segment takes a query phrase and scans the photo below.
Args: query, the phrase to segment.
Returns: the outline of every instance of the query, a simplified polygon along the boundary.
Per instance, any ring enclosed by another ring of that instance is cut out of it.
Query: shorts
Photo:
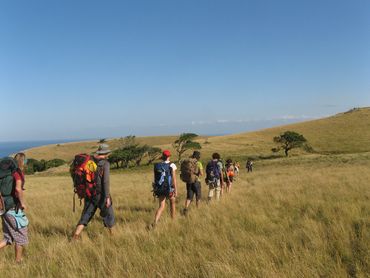
[[[95,214],[96,211],[99,207],[100,211],[100,216],[103,218],[104,226],[110,228],[114,226],[115,222],[113,207],[112,204],[108,209],[105,205],[105,197],[103,197],[97,202],[93,200],[85,199],[84,204],[84,206],[81,217],[79,221],[78,225],[82,225],[87,226]]]
[[[197,202],[198,201],[201,199],[201,184],[198,180],[197,182],[190,184],[187,183],[186,185],[187,193],[187,200],[193,200],[194,194],[195,194]]]
[[[227,178],[223,180],[227,183],[229,183],[229,181],[232,183],[234,179],[234,177],[230,176],[228,180]]]
[[[23,246],[28,244],[28,228],[26,227],[21,228],[17,229],[16,219],[12,216],[8,214],[4,214],[1,218],[2,218],[2,224],[4,237],[4,241],[10,246],[13,242],[19,246]]]

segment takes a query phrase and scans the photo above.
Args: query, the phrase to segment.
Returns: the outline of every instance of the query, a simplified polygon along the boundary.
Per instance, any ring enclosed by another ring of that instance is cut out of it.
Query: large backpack
[[[220,170],[218,166],[218,161],[211,160],[207,165],[206,168],[206,182],[212,184],[217,183],[217,179],[218,181],[221,177],[221,173]]]
[[[75,196],[77,194],[80,200],[84,198],[93,199],[97,194],[96,178],[97,174],[97,167],[96,163],[92,160],[91,156],[87,154],[79,154],[75,156],[70,168],[70,172],[73,182]]]
[[[226,167],[226,173],[227,177],[231,178],[235,176],[234,167],[232,164],[227,164]]]
[[[170,163],[160,162],[161,163],[156,163],[154,166],[154,174],[153,191],[153,195],[158,196],[156,197],[163,196],[169,196],[172,191],[173,191],[172,184],[172,168],[170,167]]]
[[[0,216],[10,209],[16,208],[19,202],[18,198],[15,196],[15,192],[14,183],[13,173],[17,171],[20,172],[17,162],[13,158],[9,157],[4,158],[0,159]]]
[[[198,167],[197,160],[193,158],[189,158],[191,159],[186,159],[181,163],[180,168],[181,171],[180,176],[181,180],[186,183],[191,184],[195,183],[197,180],[197,175],[199,171]]]

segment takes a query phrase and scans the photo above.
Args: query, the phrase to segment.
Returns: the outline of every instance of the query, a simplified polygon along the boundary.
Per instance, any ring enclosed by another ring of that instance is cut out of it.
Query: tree
[[[107,139],[105,138],[101,138],[103,139],[99,139],[98,143],[102,144],[107,142]]]
[[[148,156],[148,160],[147,165],[149,165],[154,161],[160,157],[162,153],[162,150],[160,148],[156,147],[149,147],[148,151],[147,152]]]
[[[142,160],[148,152],[148,151],[150,147],[147,145],[144,145],[142,146],[135,147],[137,148],[135,150],[136,156],[135,160],[136,166],[140,166]]]
[[[182,133],[179,137],[173,144],[173,146],[178,155],[178,160],[180,161],[183,154],[188,150],[194,150],[201,149],[201,144],[192,140],[199,136],[198,135],[193,133]]]
[[[136,136],[134,135],[131,135],[124,137],[122,144],[122,147],[129,147],[135,145],[137,146],[136,141]]]
[[[300,134],[293,131],[287,131],[282,134],[273,138],[273,141],[278,144],[278,148],[273,148],[272,151],[277,152],[281,149],[283,149],[285,153],[286,156],[288,156],[288,153],[291,149],[296,148],[302,147],[307,141],[304,137],[304,136]]]

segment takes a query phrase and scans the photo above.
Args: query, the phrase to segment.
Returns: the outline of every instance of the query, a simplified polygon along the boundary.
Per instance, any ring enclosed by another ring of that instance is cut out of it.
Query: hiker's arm
[[[173,179],[174,193],[176,197],[177,195],[177,183],[176,174],[176,170],[173,170]]]
[[[24,196],[22,188],[22,180],[16,180],[15,190],[17,198],[19,199],[21,209],[25,209],[26,208],[24,200]]]
[[[200,170],[199,168],[199,177],[203,176],[204,175],[204,171],[202,167]]]
[[[104,191],[106,195],[106,197],[110,197],[110,166],[109,162],[107,162],[104,164],[103,181],[104,187]]]

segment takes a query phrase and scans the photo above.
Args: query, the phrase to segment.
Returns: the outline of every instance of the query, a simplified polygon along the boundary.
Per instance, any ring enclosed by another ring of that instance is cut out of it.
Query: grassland
[[[264,161],[257,165],[253,174],[242,173],[235,184],[231,194],[224,196],[220,203],[204,204],[198,209],[192,208],[189,217],[180,216],[173,222],[166,213],[156,230],[149,232],[144,227],[152,221],[156,206],[150,193],[151,173],[141,173],[113,174],[112,179],[112,188],[118,226],[113,237],[108,235],[97,216],[88,228],[81,242],[69,243],[70,234],[78,220],[79,213],[72,214],[71,183],[69,177],[29,177],[26,191],[29,209],[31,243],[27,250],[26,260],[21,268],[12,264],[13,249],[8,248],[0,259],[1,277],[349,277],[368,277],[370,273],[370,170],[370,153],[353,155],[308,156],[301,160],[293,158]],[[179,209],[183,204],[185,193],[184,185],[180,184]],[[202,194],[207,194],[204,186]]]
[[[148,169],[112,172],[111,185],[117,224],[114,236],[109,236],[97,215],[84,233],[81,242],[72,243],[69,239],[80,215],[72,212],[72,184],[63,167],[44,174],[27,177],[26,192],[30,222],[30,244],[27,250],[24,264],[20,267],[12,263],[14,250],[10,248],[3,251],[0,260],[1,277],[370,277],[370,151],[369,140],[370,109],[362,109],[357,111],[320,120],[244,134],[210,138],[202,151],[208,156],[214,149],[233,156],[269,155],[272,137],[287,129],[303,133],[317,152],[312,154],[304,154],[299,151],[290,157],[260,160],[255,162],[255,171],[249,175],[243,170],[235,183],[231,194],[225,195],[219,203],[203,204],[197,210],[193,204],[188,217],[179,216],[172,222],[168,213],[163,216],[157,228],[149,232],[144,228],[152,221],[157,204],[151,195],[152,172]],[[185,185],[180,183],[177,207],[182,209],[185,198]],[[156,138],[158,146],[168,146],[173,138]],[[351,134],[356,135],[356,140],[348,140]],[[71,154],[70,148],[65,148],[66,156]],[[207,188],[203,185],[203,196],[207,194]],[[92,142],[89,148],[96,147],[96,143]],[[51,151],[46,148],[38,154]],[[82,143],[74,151],[86,143]]]

